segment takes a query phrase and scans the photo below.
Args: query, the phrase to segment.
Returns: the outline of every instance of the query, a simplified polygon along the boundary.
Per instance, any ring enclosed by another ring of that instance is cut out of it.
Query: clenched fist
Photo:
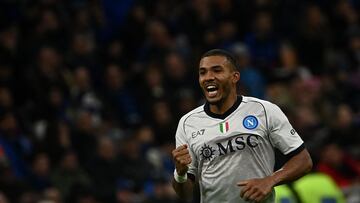
[[[172,151],[173,161],[174,159],[176,170],[176,172],[181,176],[186,174],[188,169],[188,163],[189,165],[192,161],[191,157],[189,153],[188,146],[185,144],[178,147]]]
[[[263,178],[251,179],[243,181],[237,183],[237,185],[242,187],[242,189],[240,193],[240,195],[244,200],[249,201],[260,202],[267,198],[275,184],[271,177],[267,177]]]

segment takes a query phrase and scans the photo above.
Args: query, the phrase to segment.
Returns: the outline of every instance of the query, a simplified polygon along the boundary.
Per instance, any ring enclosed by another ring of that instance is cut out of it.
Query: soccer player
[[[312,161],[308,152],[305,148],[302,140],[278,106],[267,101],[245,96],[238,96],[236,87],[240,77],[235,58],[229,53],[223,50],[215,49],[207,52],[201,58],[199,66],[199,82],[206,99],[205,104],[189,112],[180,119],[176,133],[176,148],[172,153],[175,164],[173,188],[180,197],[191,200],[195,183],[199,183],[201,203],[210,203],[274,202],[274,186],[299,178],[312,169]],[[275,161],[274,148],[278,149],[289,158],[280,170],[273,171]]]

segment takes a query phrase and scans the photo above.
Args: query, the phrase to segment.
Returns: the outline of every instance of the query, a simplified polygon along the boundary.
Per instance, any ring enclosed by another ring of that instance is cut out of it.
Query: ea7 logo
[[[295,135],[296,133],[295,129],[291,129],[290,131],[291,135]]]
[[[205,131],[205,129],[201,129],[201,130],[194,132],[192,132],[192,138],[195,138],[200,135],[203,135]]]

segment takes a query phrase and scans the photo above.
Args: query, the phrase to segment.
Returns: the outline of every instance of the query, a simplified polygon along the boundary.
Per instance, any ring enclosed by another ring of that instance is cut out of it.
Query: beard
[[[208,98],[207,95],[207,90],[203,88],[203,93],[207,102],[211,105],[221,106],[226,100],[229,96],[231,91],[231,84],[226,84],[222,86],[218,89],[220,95],[215,98]]]

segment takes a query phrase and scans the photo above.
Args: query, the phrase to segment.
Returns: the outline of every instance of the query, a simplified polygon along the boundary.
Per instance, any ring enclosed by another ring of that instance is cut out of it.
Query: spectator
[[[6,175],[7,176],[13,177],[16,179],[24,179],[28,174],[28,168],[25,162],[24,158],[28,158],[32,152],[32,144],[28,138],[22,134],[19,128],[18,123],[15,116],[12,111],[5,110],[1,109],[0,112],[0,140],[1,160],[2,176]]]
[[[69,195],[71,191],[70,191],[75,185],[78,186],[90,186],[91,183],[87,173],[80,167],[75,153],[71,151],[67,151],[69,152],[65,152],[61,160],[60,161],[60,165],[53,171],[51,175],[51,179],[55,188],[58,188],[59,192],[64,199],[68,199]]]
[[[93,115],[91,112],[87,111],[80,111],[81,112],[77,112],[76,124],[71,141],[81,163],[82,164],[86,164],[94,157],[95,153],[93,149],[95,149],[97,145],[97,137],[96,132],[98,121],[94,119]]]
[[[95,187],[96,194],[98,198],[102,201],[111,203],[115,201],[115,196],[116,182],[121,173],[121,169],[120,167],[116,149],[114,144],[109,138],[103,137],[98,140],[98,143],[95,157],[90,161],[88,167],[87,165],[87,170],[90,176]],[[129,172],[133,173],[135,169],[130,169]]]
[[[360,126],[356,123],[354,121],[354,116],[352,112],[352,111],[348,105],[342,104],[344,105],[339,105],[336,110],[336,118],[333,123],[331,127],[330,135],[332,140],[348,153],[357,158],[358,160],[360,157],[359,147],[360,139],[359,133],[360,131]]]
[[[46,189],[53,185],[52,184],[50,177],[50,167],[51,167],[49,158],[47,154],[43,153],[39,153],[35,154],[31,164],[33,164],[32,165],[31,171],[29,179],[32,186],[36,191],[42,192]]]
[[[151,174],[153,174],[153,167],[147,160],[142,157],[141,144],[138,139],[133,137],[129,137],[122,145],[120,150],[119,159],[120,167],[119,171],[113,171],[117,174],[121,176],[118,178],[124,178],[134,182],[137,188],[142,188],[143,184],[148,180],[153,178]]]
[[[320,8],[316,5],[311,5],[307,7],[306,6],[302,25],[300,28],[299,34],[297,42],[298,47],[301,54],[300,56],[301,60],[305,66],[309,67],[312,73],[317,75],[324,72],[324,54],[329,42],[332,38],[330,28],[326,17]]]
[[[336,144],[329,144],[324,146],[321,154],[320,160],[317,166],[317,170],[321,172],[325,173],[332,177],[337,184],[342,188],[350,187],[354,183],[359,182],[360,174],[360,163],[352,157],[348,155]]]
[[[104,97],[105,103],[107,107],[107,111],[113,114],[114,118],[118,120],[120,124],[125,125],[134,125],[141,121],[141,117],[139,112],[139,108],[135,99],[132,93],[126,85],[126,78],[125,71],[116,65],[112,64],[107,67],[105,72],[104,83],[105,81]]]
[[[243,91],[245,95],[246,94],[260,98],[264,98],[265,96],[265,79],[258,70],[251,66],[251,56],[248,49],[246,45],[241,43],[235,43],[232,48],[232,52],[235,53],[236,57],[237,57],[241,73],[241,82],[244,87],[242,89],[242,93]]]
[[[251,55],[253,59],[256,68],[258,68],[265,73],[271,68],[273,68],[275,64],[275,61],[278,55],[279,43],[276,35],[273,28],[273,23],[271,14],[267,12],[259,12],[254,19],[253,26],[253,30],[246,35],[244,40],[249,49]]]

